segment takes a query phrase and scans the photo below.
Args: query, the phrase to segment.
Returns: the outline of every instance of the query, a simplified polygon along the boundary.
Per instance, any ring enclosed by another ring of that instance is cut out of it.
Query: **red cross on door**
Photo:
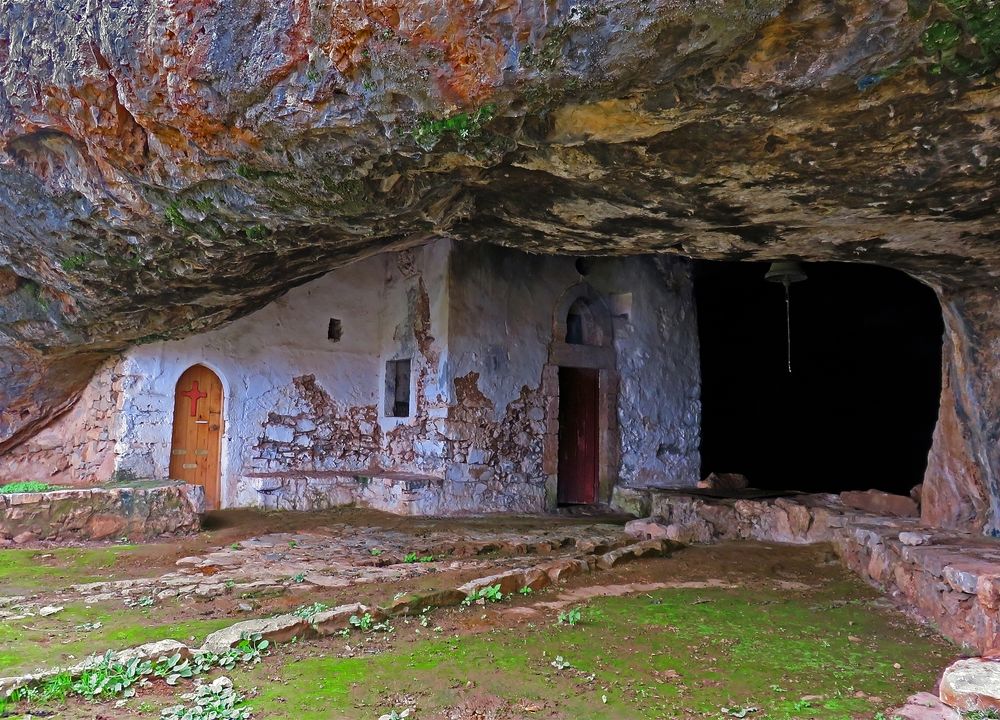
[[[221,489],[221,442],[224,431],[223,404],[224,400],[222,384],[217,375],[205,366],[196,365],[187,369],[178,380],[175,389],[169,478],[205,487],[206,506],[210,509],[217,509],[220,505]]]
[[[182,396],[190,399],[190,414],[193,418],[197,416],[197,406],[200,399],[207,397],[207,393],[199,389],[199,383],[196,379],[189,390],[178,394]]]

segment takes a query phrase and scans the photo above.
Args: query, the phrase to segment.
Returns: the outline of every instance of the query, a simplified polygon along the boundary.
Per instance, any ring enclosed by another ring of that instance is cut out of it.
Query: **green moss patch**
[[[271,661],[247,674],[234,676],[239,686],[261,688],[252,704],[262,717],[303,719],[377,717],[409,697],[422,715],[445,716],[459,707],[472,711],[476,703],[491,703],[515,717],[544,708],[549,718],[635,718],[744,716],[758,719],[865,718],[900,703],[911,691],[932,686],[938,672],[954,653],[954,648],[881,606],[868,590],[850,582],[832,582],[816,592],[766,590],[680,589],[592,601],[583,611],[583,623],[574,627],[556,626],[555,612],[546,621],[476,634],[401,642],[384,653],[354,657],[315,657],[317,652],[282,651],[279,683],[266,681],[277,673]],[[560,670],[552,665],[557,656],[570,665]],[[483,611],[472,607],[463,614],[470,617]]]
[[[955,75],[975,77],[988,75],[1000,68],[1000,6],[992,0],[940,0],[932,4],[911,0],[910,13],[920,18],[933,9],[933,20],[926,28],[921,37],[924,52],[935,60],[931,69],[936,75],[946,70]]]
[[[34,481],[28,481],[26,482],[19,482],[11,483],[0,486],[0,494],[11,494],[34,493],[47,492],[56,488],[45,483]]]
[[[236,622],[234,618],[179,620],[173,608],[136,609],[104,604],[96,606],[72,605],[49,617],[32,617],[0,622],[0,675],[11,675],[43,668],[71,665],[94,653],[102,653],[108,649],[119,650],[162,639],[172,639],[199,644],[208,633]]]
[[[63,548],[47,550],[30,550],[8,549],[0,551],[0,595],[15,595],[42,590],[62,589],[69,585],[110,579],[109,571],[114,568],[118,560],[139,550],[138,546],[128,545],[98,548]]]

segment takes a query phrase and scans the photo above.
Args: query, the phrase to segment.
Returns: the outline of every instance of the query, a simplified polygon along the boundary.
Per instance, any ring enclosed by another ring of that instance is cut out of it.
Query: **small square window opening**
[[[385,386],[385,416],[390,417],[410,417],[410,387],[411,359],[403,359],[388,361],[386,365]]]

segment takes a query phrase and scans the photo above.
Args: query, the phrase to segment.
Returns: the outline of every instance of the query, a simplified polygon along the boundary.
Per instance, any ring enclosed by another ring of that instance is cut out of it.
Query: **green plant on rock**
[[[153,668],[153,674],[157,677],[163,678],[167,684],[172,686],[177,684],[180,679],[191,679],[195,674],[195,668],[188,659],[182,659],[180,653],[176,653],[168,657],[161,658],[154,663]]]
[[[316,615],[324,611],[329,609],[330,606],[321,602],[315,602],[310,604],[302,605],[295,609],[292,614],[307,620],[311,620]]]
[[[471,139],[479,135],[487,123],[495,117],[497,109],[495,104],[490,103],[472,112],[462,112],[443,119],[431,120],[426,120],[420,123],[412,130],[412,136],[417,145],[426,151],[430,151],[444,138],[450,136],[462,141]]]
[[[364,632],[376,631],[385,632],[393,632],[393,627],[388,621],[376,622],[374,617],[369,612],[365,612],[362,616],[354,615],[350,616],[349,621],[350,625]]]
[[[971,77],[986,76],[1000,68],[1000,5],[993,0],[939,0],[933,4],[922,0],[909,0],[910,12],[914,17],[922,17],[933,9],[935,19],[925,29],[921,36],[921,41],[924,52],[936,60],[931,67],[931,73],[939,74],[946,70],[956,75]]]
[[[23,685],[12,690],[5,696],[0,696],[0,717],[5,716],[5,706],[25,701],[46,703],[52,701],[62,701],[73,692],[73,679],[70,673],[63,671],[47,678],[39,684],[33,685]]]
[[[199,675],[208,672],[219,665],[220,656],[214,653],[208,652],[194,654],[191,659],[192,670],[195,675]]]
[[[249,720],[253,708],[246,705],[244,696],[236,692],[230,679],[225,677],[219,677],[211,683],[197,685],[193,691],[182,695],[181,698],[189,703],[176,705],[163,709],[161,713],[162,720]]]
[[[418,556],[415,552],[411,552],[406,554],[404,558],[404,563],[411,564],[418,562]]]
[[[264,639],[260,633],[248,634],[244,633],[240,640],[235,646],[219,656],[216,662],[217,666],[229,670],[234,669],[237,664],[250,665],[255,665],[261,661],[262,656],[266,654],[270,645],[270,641]]]
[[[131,697],[135,695],[135,686],[153,671],[152,663],[148,660],[136,658],[123,663],[116,660],[113,651],[108,651],[100,661],[84,670],[76,681],[72,682],[72,692],[88,699],[100,699],[118,697]]]
[[[81,253],[64,258],[61,260],[60,265],[64,271],[70,272],[84,267],[94,259],[93,255],[89,253]]]
[[[186,229],[190,228],[190,224],[181,212],[179,203],[175,202],[171,202],[164,210],[164,215],[165,219],[173,228],[180,229]]]
[[[245,228],[244,232],[248,240],[257,241],[267,238],[270,232],[266,226],[258,223]]]
[[[405,709],[400,712],[394,709],[389,712],[380,715],[379,720],[405,720],[411,716],[411,709]]]
[[[504,594],[502,593],[500,584],[486,586],[472,592],[462,601],[462,606],[469,606],[473,604],[485,604],[486,602],[497,603],[504,600]]]

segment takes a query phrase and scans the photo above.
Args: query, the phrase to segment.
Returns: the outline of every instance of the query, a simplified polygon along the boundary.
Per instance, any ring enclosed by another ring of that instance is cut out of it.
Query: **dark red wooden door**
[[[558,503],[563,504],[588,504],[596,502],[598,477],[598,370],[591,369],[560,367],[559,372],[559,405],[560,409],[559,432]]]

